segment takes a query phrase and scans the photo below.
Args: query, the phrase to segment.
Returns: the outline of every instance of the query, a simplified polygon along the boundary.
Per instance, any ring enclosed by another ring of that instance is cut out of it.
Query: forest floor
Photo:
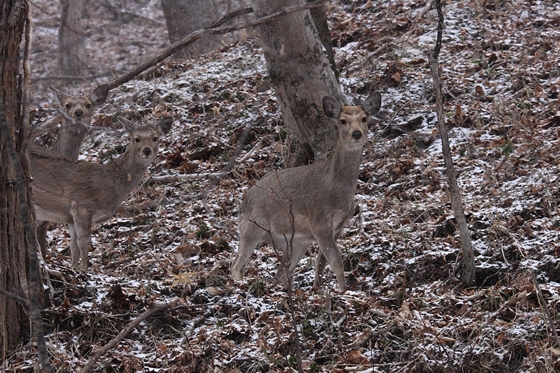
[[[451,207],[436,121],[432,78],[425,54],[435,46],[436,11],[422,12],[425,0],[345,1],[332,4],[329,15],[341,85],[348,95],[363,99],[373,89],[382,92],[382,110],[372,123],[356,192],[356,211],[339,240],[350,290],[341,294],[329,269],[321,291],[312,290],[314,246],[296,270],[292,298],[272,281],[279,263],[273,250],[265,247],[254,253],[243,284],[232,281],[226,260],[234,256],[238,245],[237,213],[244,191],[267,171],[282,167],[284,128],[274,93],[269,86],[265,61],[257,39],[250,39],[194,59],[169,61],[114,90],[92,121],[96,129],[83,146],[81,159],[105,162],[118,156],[128,141],[112,134],[118,128],[116,116],[129,115],[153,124],[164,115],[173,115],[175,122],[146,178],[121,207],[114,219],[94,227],[90,269],[84,274],[70,269],[67,228],[54,226],[49,232],[50,252],[45,261],[52,276],[45,283],[49,300],[43,314],[53,372],[78,372],[94,354],[143,313],[160,306],[96,362],[95,372],[293,372],[299,352],[305,372],[552,372],[560,370],[560,345],[555,331],[560,321],[560,177],[560,4],[553,1],[465,0],[446,2],[443,47],[440,59],[447,125],[476,260],[476,286],[465,289],[459,285],[461,247]],[[86,91],[135,66],[168,44],[162,13],[158,1],[126,2],[116,11],[102,5],[87,12],[88,51],[93,79],[78,87]],[[56,79],[57,2],[33,0],[34,23],[32,125],[38,125],[55,113],[54,97],[46,88],[50,83],[64,89]],[[5,361],[6,372],[36,372],[38,361],[35,344],[24,344]],[[241,143],[240,134],[247,130],[250,135]],[[53,133],[41,139],[48,144]]]

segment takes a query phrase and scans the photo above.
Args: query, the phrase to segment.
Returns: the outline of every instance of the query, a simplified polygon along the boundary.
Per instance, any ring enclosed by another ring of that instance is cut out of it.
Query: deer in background
[[[38,220],[58,222],[68,224],[70,235],[70,246],[72,266],[85,271],[88,266],[88,256],[91,246],[91,225],[110,219],[114,214],[121,203],[137,185],[156,156],[161,135],[166,134],[170,131],[173,120],[169,118],[163,119],[154,126],[149,125],[137,126],[123,118],[118,118],[130,136],[131,141],[127,149],[119,158],[108,164],[101,164],[83,161],[76,161],[35,145],[29,147],[31,174],[33,178],[32,187],[33,203]]]
[[[78,160],[80,149],[83,141],[90,128],[93,112],[98,106],[104,103],[108,95],[108,91],[103,85],[94,90],[88,95],[72,95],[52,87],[49,88],[55,93],[60,113],[43,124],[34,129],[31,134],[31,138],[35,138],[46,132],[51,130],[62,124],[58,132],[58,136],[52,148],[57,154],[63,155],[73,160]],[[46,236],[50,221],[37,221],[37,228],[36,235],[43,257],[46,257],[47,251],[47,243]]]
[[[94,90],[88,95],[72,95],[52,87],[49,88],[55,93],[60,113],[43,124],[35,128],[31,134],[31,138],[35,138],[48,131],[62,124],[58,132],[58,137],[53,145],[53,149],[56,153],[64,155],[77,161],[81,145],[89,129],[94,111],[98,106],[104,103],[109,92],[105,86],[100,86]]]
[[[247,191],[240,208],[239,221],[240,240],[238,252],[231,270],[233,278],[238,281],[242,280],[244,269],[256,247],[262,243],[272,245],[283,258],[277,277],[286,284],[287,279],[291,277],[298,263],[302,258],[311,244],[317,242],[319,246],[315,269],[314,288],[320,288],[320,276],[328,263],[335,275],[341,292],[347,290],[342,259],[335,241],[340,232],[354,212],[354,198],[363,149],[367,139],[369,117],[379,111],[381,104],[381,95],[375,91],[359,106],[342,106],[336,99],[326,96],[323,100],[323,108],[326,115],[337,120],[339,134],[336,147],[327,159],[309,165],[284,169],[269,172]]]

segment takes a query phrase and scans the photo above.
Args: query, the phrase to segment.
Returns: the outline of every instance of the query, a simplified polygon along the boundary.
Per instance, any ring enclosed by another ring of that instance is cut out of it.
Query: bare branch
[[[219,35],[236,31],[247,28],[251,28],[270,21],[281,16],[314,8],[326,3],[326,0],[317,0],[304,5],[284,8],[279,11],[266,16],[262,17],[255,21],[236,25],[219,27],[219,26],[237,16],[252,12],[252,8],[247,8],[230,13],[219,20],[209,27],[195,31],[184,38],[174,43],[164,50],[152,58],[139,65],[135,68],[111,81],[105,85],[111,90],[125,83],[134,78],[149,68],[161,62],[186,46],[206,35]]]
[[[29,300],[25,298],[18,296],[2,289],[0,289],[0,294],[15,300],[16,301],[24,305],[29,308],[30,307]]]
[[[175,307],[175,301],[170,303],[161,303],[152,305],[152,307],[141,314],[137,318],[133,320],[115,337],[105,345],[94,352],[92,356],[83,368],[82,367],[81,373],[87,373],[91,371],[93,367],[102,355],[114,347],[125,337],[139,325],[143,321],[155,313],[171,308]]]

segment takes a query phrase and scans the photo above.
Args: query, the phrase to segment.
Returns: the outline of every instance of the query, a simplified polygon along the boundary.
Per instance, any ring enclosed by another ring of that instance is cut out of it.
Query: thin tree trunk
[[[27,103],[29,98],[30,72],[29,58],[31,49],[31,20],[28,0],[0,0],[0,48],[3,57],[0,61],[0,160],[0,239],[0,317],[0,345],[3,362],[6,358],[6,354],[19,344],[27,342],[31,336],[29,320],[33,324],[40,356],[42,372],[51,373],[51,367],[46,348],[40,309],[44,300],[41,277],[38,269],[37,246],[34,231],[34,217],[32,213],[29,163],[25,148],[29,130],[29,119]],[[25,33],[23,64],[23,80],[20,70],[20,48],[24,29]]]
[[[457,223],[461,240],[462,254],[462,260],[461,281],[464,286],[473,286],[475,283],[475,273],[474,254],[469,230],[463,208],[461,194],[458,184],[450,148],[447,130],[445,126],[445,118],[443,108],[443,98],[439,73],[439,66],[437,60],[442,45],[443,19],[440,0],[435,0],[438,13],[438,29],[436,45],[433,53],[428,54],[429,62],[434,82],[434,91],[436,98],[437,124],[442,140],[442,151],[447,174],[452,206]]]
[[[26,0],[1,0],[0,5],[0,48],[2,55],[0,62],[0,119],[8,130],[10,140],[15,146],[16,152],[21,155],[26,133],[23,121],[23,112],[28,109],[24,104],[20,71],[20,48],[28,6]],[[18,208],[18,195],[16,185],[16,172],[12,164],[5,131],[0,131],[0,289],[24,298],[28,298],[29,280],[27,269],[28,260],[23,225]],[[26,341],[30,338],[29,320],[23,305],[12,298],[0,294],[0,344],[2,359],[5,360],[6,354],[18,344]],[[30,181],[29,168],[24,160],[24,179]],[[29,188],[28,193],[23,197],[30,201]]]
[[[324,158],[335,145],[337,138],[336,126],[323,114],[322,101],[324,96],[331,96],[343,103],[347,102],[326,55],[312,17],[309,10],[284,16],[262,25],[257,28],[267,63],[271,84],[275,90],[282,113],[287,133],[288,154],[285,159],[285,165],[289,167],[305,164]],[[253,0],[253,7],[258,17],[274,12],[284,7],[305,4],[305,0],[281,0],[275,1]]]

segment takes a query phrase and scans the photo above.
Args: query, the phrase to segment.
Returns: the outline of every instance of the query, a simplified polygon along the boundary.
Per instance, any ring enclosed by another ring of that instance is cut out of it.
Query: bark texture
[[[307,164],[319,159],[325,158],[336,143],[337,133],[335,124],[323,114],[322,103],[323,97],[329,95],[346,105],[347,102],[326,55],[312,16],[308,10],[287,15],[262,25],[257,28],[266,59],[272,86],[275,90],[283,116],[287,134],[288,153],[285,159],[285,165],[289,167]],[[265,0],[253,0],[252,4],[257,16],[260,17],[285,7],[304,4],[305,0],[280,0],[272,2]]]
[[[17,154],[21,154],[26,132],[23,125],[23,106],[22,82],[20,72],[20,48],[25,22],[27,2],[23,0],[0,0],[0,7],[0,85],[0,125],[6,125],[12,142],[15,146]],[[23,225],[18,213],[18,197],[15,184],[15,173],[6,144],[7,139],[0,130],[0,289],[4,290],[24,298],[28,298],[27,253]],[[4,295],[0,295],[0,343],[2,359],[6,359],[6,354],[15,346],[28,340],[30,334],[29,321],[22,305]],[[29,181],[29,167],[23,156],[24,176]]]
[[[87,69],[85,45],[85,38],[81,24],[81,20],[84,9],[84,0],[61,0],[61,21],[59,27],[59,50],[60,68],[63,75],[79,77],[84,76]]]

